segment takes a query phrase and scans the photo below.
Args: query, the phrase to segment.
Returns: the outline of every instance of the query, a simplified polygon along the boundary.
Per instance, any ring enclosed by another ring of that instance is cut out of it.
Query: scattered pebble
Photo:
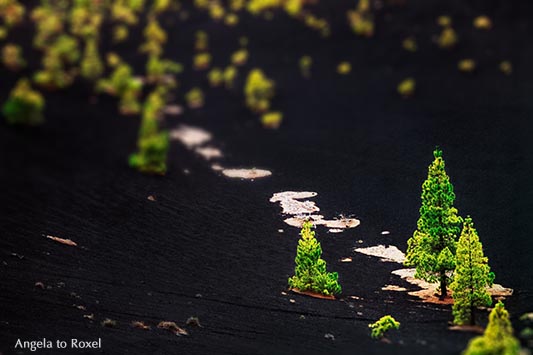
[[[152,195],[150,195],[146,198],[150,201],[155,202],[156,200],[156,198]]]
[[[335,339],[334,335],[329,333],[326,333],[324,336],[324,338],[334,341]]]
[[[44,236],[49,239],[65,245],[72,246],[77,246],[77,243],[69,239],[65,239],[56,237],[49,235]]]
[[[45,289],[45,286],[43,282],[36,282],[34,285],[36,288]]]
[[[382,235],[386,235],[390,234],[390,232],[385,230],[386,231],[382,231],[381,234]]]
[[[201,325],[198,317],[192,317],[192,316],[187,319],[186,324],[191,326],[202,327],[202,325]]]
[[[289,302],[293,304],[297,302],[293,299],[289,299]]]
[[[131,323],[132,327],[144,330],[149,330],[152,328],[148,325],[147,325],[142,321],[134,321]]]
[[[351,257],[347,257],[340,260],[340,261],[344,263],[352,262],[352,258]]]
[[[157,328],[164,329],[166,329],[172,332],[176,335],[180,336],[185,335],[189,335],[187,331],[184,329],[178,326],[175,322],[167,321],[161,321],[157,326]]]
[[[101,323],[102,326],[104,327],[108,327],[113,328],[117,326],[117,321],[113,320],[109,318],[105,318]]]

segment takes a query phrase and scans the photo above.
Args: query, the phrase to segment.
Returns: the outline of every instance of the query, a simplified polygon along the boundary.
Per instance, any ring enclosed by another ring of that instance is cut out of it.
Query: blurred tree
[[[520,352],[520,345],[518,340],[513,335],[513,329],[509,318],[509,314],[505,308],[503,303],[499,301],[489,315],[489,322],[483,335],[476,337],[469,342],[467,348],[463,353],[463,355],[518,355]]]

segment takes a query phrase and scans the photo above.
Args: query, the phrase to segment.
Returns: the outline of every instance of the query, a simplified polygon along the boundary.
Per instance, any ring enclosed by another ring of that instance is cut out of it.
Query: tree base
[[[291,291],[295,293],[312,297],[322,299],[334,300],[336,299],[335,296],[331,295],[325,295],[317,293],[310,291],[302,291],[298,289],[294,288],[291,289]]]

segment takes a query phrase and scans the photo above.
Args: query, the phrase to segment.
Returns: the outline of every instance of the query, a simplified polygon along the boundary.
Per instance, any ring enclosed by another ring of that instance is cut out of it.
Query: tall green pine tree
[[[300,291],[308,291],[329,296],[341,293],[342,289],[338,282],[338,274],[335,272],[326,272],[326,262],[320,258],[322,253],[321,245],[314,236],[315,232],[311,230],[312,223],[308,221],[304,222],[300,233],[301,237],[298,244],[297,253],[295,260],[296,265],[295,270],[295,275],[288,280],[289,286]]]
[[[482,246],[471,218],[467,217],[464,222],[463,228],[457,245],[456,256],[456,267],[454,275],[454,280],[450,285],[453,295],[454,303],[453,307],[454,323],[460,325],[468,324],[475,325],[475,317],[474,313],[476,308],[482,306],[490,306],[492,302],[490,295],[487,290],[487,286],[491,285],[494,278],[494,274],[490,270],[488,263],[488,258],[484,256]]]
[[[420,214],[417,224],[417,229],[408,241],[408,247],[405,265],[416,268],[415,277],[431,282],[440,282],[441,299],[447,296],[447,286],[450,280],[449,273],[455,269],[455,253],[457,237],[460,231],[460,224],[462,220],[453,204],[455,199],[453,187],[445,170],[445,163],[442,157],[442,150],[436,149],[433,153],[435,158],[428,170],[428,176],[422,186]]]

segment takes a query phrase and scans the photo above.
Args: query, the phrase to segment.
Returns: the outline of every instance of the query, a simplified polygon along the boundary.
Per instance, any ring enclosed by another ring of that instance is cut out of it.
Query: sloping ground
[[[398,267],[369,256],[353,254],[353,248],[392,244],[404,249],[417,218],[420,189],[435,144],[443,148],[448,170],[456,189],[459,212],[473,217],[498,282],[516,290],[506,304],[513,316],[531,310],[533,290],[530,269],[533,225],[529,216],[533,199],[531,183],[532,169],[529,141],[533,81],[530,15],[504,1],[490,1],[487,13],[495,19],[496,29],[486,35],[472,32],[469,18],[485,9],[476,2],[450,2],[464,40],[457,52],[443,54],[431,45],[434,18],[448,8],[420,1],[378,19],[378,38],[368,41],[355,38],[344,24],[343,13],[329,10],[336,23],[332,39],[324,41],[282,15],[272,23],[244,17],[243,23],[250,37],[251,65],[262,65],[279,84],[277,103],[287,118],[278,132],[264,131],[243,107],[241,94],[208,89],[204,109],[168,119],[169,128],[185,122],[212,131],[216,145],[224,148],[227,166],[267,167],[274,175],[255,181],[230,180],[211,170],[208,163],[177,143],[172,145],[168,176],[159,178],[141,176],[126,166],[126,156],[134,150],[138,119],[117,116],[113,100],[102,97],[97,105],[90,105],[83,87],[48,95],[47,124],[38,130],[20,130],[0,125],[1,236],[0,241],[0,352],[10,354],[17,339],[102,339],[102,354],[301,354],[318,353],[411,354],[415,353],[458,354],[472,335],[446,330],[451,317],[450,307],[424,304],[403,293],[381,290],[385,284],[413,287],[389,273]],[[329,270],[338,271],[344,294],[336,302],[285,293],[287,279],[293,272],[298,230],[285,224],[278,205],[268,202],[275,191],[318,191],[315,201],[329,217],[349,211],[362,225],[339,234],[328,234],[324,226],[317,229]],[[186,59],[192,55],[179,45],[198,28],[206,25],[215,37],[213,53],[223,52],[239,35],[207,23],[198,15],[172,38],[169,51]],[[390,334],[391,345],[370,340],[367,324],[388,313],[401,322],[401,330]],[[399,42],[413,25],[424,38],[418,55],[402,54]],[[409,74],[417,78],[420,90],[412,100],[403,100],[395,94],[395,84]],[[455,70],[456,60],[469,55],[480,59],[481,70],[472,77],[461,75]],[[317,64],[308,83],[298,75],[297,60],[303,54],[311,54]],[[155,327],[162,320],[174,321],[191,333],[181,337]],[[511,58],[516,72],[508,78],[497,71],[498,60]],[[334,73],[339,60],[352,60],[353,74],[342,78]],[[74,240],[77,248],[46,239],[44,234]],[[149,332],[131,327],[131,321],[143,321],[153,327]],[[198,316],[203,328],[184,325],[189,316]],[[117,321],[117,328],[104,328],[100,324],[106,317]],[[184,74],[182,85],[194,85],[192,74]],[[4,99],[10,86],[3,82],[0,95]],[[13,77],[2,72],[5,82],[13,83]],[[351,264],[338,261],[352,256]],[[336,340],[323,337],[329,332]]]

